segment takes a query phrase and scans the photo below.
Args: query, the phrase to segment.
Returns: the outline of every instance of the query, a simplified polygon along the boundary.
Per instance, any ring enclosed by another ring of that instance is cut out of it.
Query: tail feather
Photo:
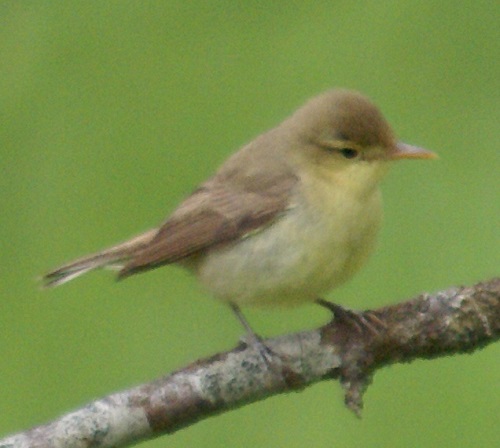
[[[157,229],[153,229],[132,239],[103,251],[81,258],[59,267],[43,276],[43,282],[45,287],[55,287],[68,282],[86,273],[99,268],[104,268],[119,269],[123,266],[123,262],[133,257],[134,253],[144,248],[147,243],[157,234]]]
[[[116,264],[121,259],[111,255],[107,255],[105,252],[102,254],[98,254],[83,258],[62,266],[44,275],[43,279],[45,287],[53,287],[61,285],[70,281],[86,273],[96,269],[105,267],[109,264]]]

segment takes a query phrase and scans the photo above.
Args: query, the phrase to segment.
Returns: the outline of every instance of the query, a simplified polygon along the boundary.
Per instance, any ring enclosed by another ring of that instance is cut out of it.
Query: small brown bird
[[[330,90],[312,99],[279,125],[259,136],[231,156],[212,177],[196,189],[160,226],[118,245],[59,267],[44,277],[46,286],[57,286],[97,268],[113,266],[120,269],[117,277],[122,278],[167,264],[178,263],[191,271],[212,295],[230,305],[247,329],[251,331],[239,310],[239,306],[252,305],[293,304],[318,300],[321,295],[349,279],[363,264],[372,250],[381,219],[382,211],[379,183],[387,171],[389,162],[400,159],[427,159],[436,157],[433,152],[398,142],[378,108],[358,92],[343,90]]]

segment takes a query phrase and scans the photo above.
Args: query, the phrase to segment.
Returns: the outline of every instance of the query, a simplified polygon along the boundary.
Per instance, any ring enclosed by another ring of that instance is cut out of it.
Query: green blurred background
[[[206,296],[188,274],[177,268],[165,268],[116,284],[109,273],[97,273],[55,290],[41,291],[35,278],[58,263],[119,241],[160,222],[197,183],[205,179],[231,151],[284,118],[309,97],[335,85],[359,89],[378,103],[402,140],[430,148],[442,157],[436,162],[407,162],[396,165],[384,186],[386,218],[377,251],[367,267],[349,284],[328,297],[355,308],[374,307],[453,285],[468,284],[500,274],[499,202],[500,3],[491,1],[395,1],[389,2],[317,1],[1,1],[0,6],[0,203],[2,218],[0,242],[0,435],[38,425],[100,396],[151,380],[202,356],[233,347],[243,331],[227,309]],[[500,346],[496,344],[472,355],[395,366],[380,371],[366,395],[363,420],[356,419],[343,405],[339,383],[325,382],[298,393],[277,397],[202,422],[177,434],[140,445],[150,447],[288,446],[303,447],[498,446],[500,405]],[[247,317],[261,334],[272,335],[321,325],[329,316],[318,307],[306,306],[289,311],[247,310]]]

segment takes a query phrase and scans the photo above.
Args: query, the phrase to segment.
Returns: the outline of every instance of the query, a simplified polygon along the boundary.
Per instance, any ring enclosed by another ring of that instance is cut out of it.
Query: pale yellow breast
[[[381,217],[381,203],[378,189],[372,189],[368,194],[360,195],[347,186],[335,185],[328,179],[310,181],[306,177],[291,203],[291,208],[270,226],[233,244],[211,251],[196,263],[194,270],[201,283],[217,298],[241,305],[283,305],[311,301],[350,278],[362,265],[373,248]]]

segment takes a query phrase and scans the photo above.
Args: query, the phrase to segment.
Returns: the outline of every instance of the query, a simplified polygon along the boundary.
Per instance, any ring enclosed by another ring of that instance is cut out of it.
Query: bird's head
[[[400,159],[428,159],[437,157],[433,152],[397,141],[389,125],[378,108],[369,100],[358,92],[341,89],[328,91],[311,99],[282,124],[296,143],[294,152],[298,154],[301,164],[305,163],[309,167],[319,167],[319,172],[334,175],[340,179],[348,177],[355,181],[365,182],[369,180],[378,181],[386,171],[387,162]]]

